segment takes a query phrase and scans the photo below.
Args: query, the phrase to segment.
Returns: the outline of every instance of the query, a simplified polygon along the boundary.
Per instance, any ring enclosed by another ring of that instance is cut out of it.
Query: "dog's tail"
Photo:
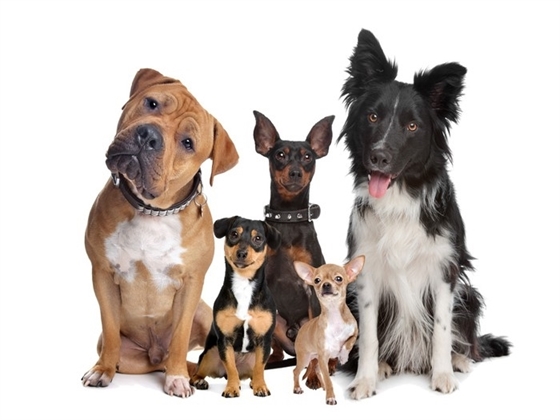
[[[297,358],[293,357],[288,359],[284,359],[279,361],[268,362],[265,367],[266,370],[281,368],[285,367],[294,366],[296,365],[296,359]]]
[[[497,337],[491,334],[486,334],[478,337],[478,351],[481,359],[492,357],[500,357],[509,355],[512,345],[510,341],[503,337]]]

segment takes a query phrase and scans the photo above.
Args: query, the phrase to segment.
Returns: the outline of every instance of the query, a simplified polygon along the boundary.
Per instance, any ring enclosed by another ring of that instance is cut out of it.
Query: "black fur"
[[[338,141],[343,139],[350,154],[352,174],[356,191],[368,186],[370,197],[357,193],[354,205],[356,218],[366,219],[376,212],[371,197],[382,198],[389,188],[398,188],[420,203],[419,220],[426,233],[433,237],[447,233],[456,256],[445,270],[445,280],[454,292],[453,326],[460,338],[453,343],[453,349],[475,361],[509,354],[511,344],[505,338],[486,335],[478,338],[479,322],[484,304],[481,295],[470,283],[466,272],[473,270],[472,257],[466,247],[464,226],[457,202],[453,184],[448,175],[447,166],[452,158],[447,139],[451,123],[457,123],[460,115],[459,99],[463,91],[466,68],[457,63],[446,63],[416,74],[412,85],[396,81],[397,65],[387,59],[378,41],[370,31],[361,30],[347,70],[349,76],[342,88],[342,96],[349,112]],[[379,305],[378,336],[381,344],[391,332],[392,319],[397,313],[398,302],[384,294]],[[357,248],[353,225],[356,221],[351,218],[347,236],[348,258],[364,252]],[[360,289],[360,283],[349,286],[348,302],[356,318],[360,317],[356,302]],[[358,346],[356,345],[344,370],[354,372],[357,368]],[[422,302],[432,322],[434,315],[432,299],[428,293]],[[391,365],[393,361],[390,354],[386,361]],[[428,371],[431,366],[427,365],[421,371]]]

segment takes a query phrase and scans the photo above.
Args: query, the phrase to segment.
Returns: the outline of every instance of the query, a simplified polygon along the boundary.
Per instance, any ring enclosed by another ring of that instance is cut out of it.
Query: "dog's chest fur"
[[[137,214],[131,220],[120,223],[113,234],[105,240],[106,255],[118,275],[128,283],[132,284],[139,280],[143,273],[147,272],[147,279],[159,292],[170,286],[175,287],[179,286],[178,282],[170,276],[170,271],[173,267],[182,263],[181,254],[186,251],[181,246],[181,235],[182,227],[179,215],[171,215],[163,217],[157,217]]]
[[[395,364],[393,368],[398,371],[424,371],[429,364],[431,353],[430,345],[433,328],[433,321],[426,305],[432,299],[437,289],[445,280],[445,271],[449,266],[454,257],[454,249],[446,231],[439,235],[428,235],[420,220],[421,206],[425,206],[430,202],[429,197],[414,198],[397,185],[392,186],[381,200],[370,198],[366,183],[357,189],[357,197],[366,205],[360,210],[354,207],[351,228],[355,247],[353,255],[365,254],[366,258],[365,266],[357,281],[360,310],[374,302],[391,302],[379,316],[384,317],[385,331],[380,331],[380,360],[390,360]]]
[[[338,357],[339,354],[343,345],[354,332],[355,328],[354,324],[348,322],[343,319],[338,308],[331,308],[326,315],[327,319],[327,326],[325,330],[325,340],[324,347],[330,358]]]
[[[232,292],[237,300],[236,317],[243,321],[243,329],[244,333],[243,337],[242,352],[246,352],[249,345],[249,333],[248,335],[249,323],[251,317],[249,313],[249,309],[254,291],[254,283],[245,278],[242,277],[235,273],[232,280]]]

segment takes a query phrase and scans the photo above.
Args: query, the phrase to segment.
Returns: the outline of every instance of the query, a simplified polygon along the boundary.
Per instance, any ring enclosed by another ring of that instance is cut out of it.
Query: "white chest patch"
[[[163,217],[159,217],[137,214],[129,221],[123,222],[118,225],[114,233],[105,240],[106,256],[119,275],[127,282],[134,282],[136,275],[136,265],[139,261],[145,266],[157,288],[161,290],[169,286],[177,286],[176,282],[168,274],[170,268],[182,263],[181,254],[187,250],[181,247],[181,234],[182,228],[179,215],[171,215]]]
[[[232,280],[232,291],[237,301],[237,305],[236,316],[243,321],[244,329],[243,344],[242,351],[245,352],[249,343],[247,333],[249,322],[251,318],[248,312],[254,289],[254,283],[245,278],[235,274]]]
[[[328,311],[328,320],[327,327],[325,331],[325,351],[329,354],[329,358],[334,358],[338,357],[342,347],[351,335],[353,335],[355,329],[354,324],[345,322],[337,308],[334,308]]]

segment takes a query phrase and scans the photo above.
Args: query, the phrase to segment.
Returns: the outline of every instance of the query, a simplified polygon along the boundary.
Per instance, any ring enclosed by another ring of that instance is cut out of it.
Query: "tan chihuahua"
[[[348,307],[346,303],[346,291],[347,285],[355,280],[364,266],[365,257],[360,255],[356,257],[342,267],[334,264],[326,264],[316,268],[300,261],[294,261],[294,267],[300,278],[313,287],[321,306],[321,314],[302,326],[295,340],[295,348],[297,364],[294,370],[294,393],[299,394],[303,393],[299,380],[300,373],[313,359],[317,359],[322,389],[326,389],[326,404],[331,405],[337,405],[329,372],[328,361],[337,358],[342,365],[347,362],[349,353],[358,337],[358,324]]]

